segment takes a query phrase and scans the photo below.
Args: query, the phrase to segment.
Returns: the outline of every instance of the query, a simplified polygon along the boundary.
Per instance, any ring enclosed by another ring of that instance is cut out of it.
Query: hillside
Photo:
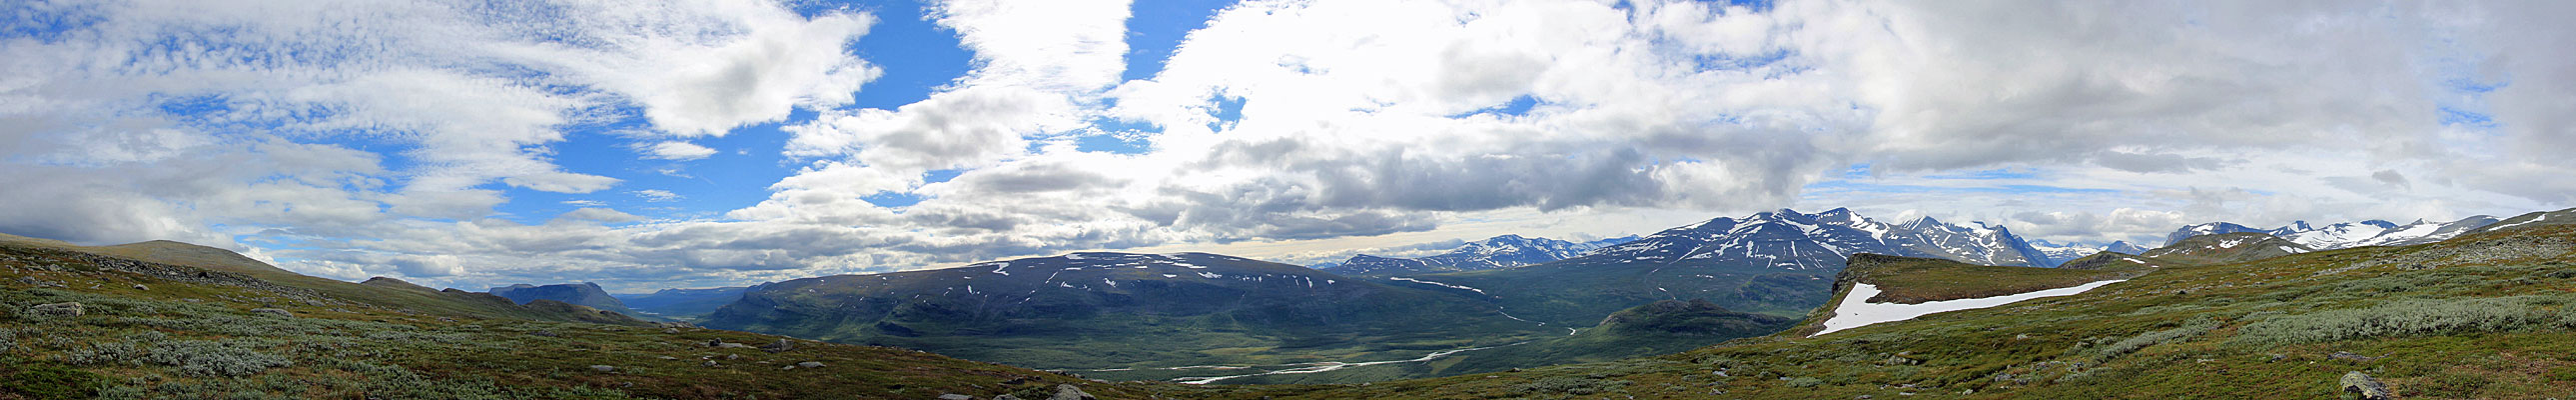
[[[1154,369],[1198,365],[1274,365],[1415,358],[1436,351],[1513,343],[1554,329],[1502,315],[1476,293],[1442,287],[1346,277],[1302,267],[1212,254],[1075,253],[1071,255],[980,263],[955,268],[800,279],[754,286],[737,302],[721,308],[701,323],[707,326],[851,343],[913,348],[956,357],[1049,369],[1063,369],[1111,379],[1173,379],[1205,372]]]
[[[833,344],[730,331],[547,321],[420,312],[385,298],[346,298],[332,292],[279,284],[250,274],[64,250],[65,245],[0,244],[0,331],[0,392],[4,399],[281,398],[502,399],[934,398],[944,394],[1046,398],[1066,385],[1105,398],[1152,398],[1151,387],[1093,383],[1073,376],[948,358],[909,350]],[[390,279],[375,279],[364,286],[437,298],[436,291]],[[583,306],[538,299],[529,314],[598,312]],[[763,349],[755,345],[779,343],[792,346]],[[507,299],[473,293],[506,304]]]
[[[154,241],[112,246],[79,246],[57,241],[0,235],[0,248],[45,253],[92,262],[141,263],[161,264],[237,274],[271,284],[298,289],[371,306],[407,312],[463,317],[528,319],[553,321],[613,323],[642,326],[650,323],[620,315],[602,315],[595,310],[555,307],[526,307],[499,297],[451,289],[438,291],[388,278],[371,279],[365,283],[353,283],[299,274],[272,266],[227,250],[170,241]]]
[[[2083,293],[1872,325],[1809,338],[1792,332],[1658,357],[1357,386],[1206,387],[1197,397],[1220,399],[1435,398],[1535,397],[1836,399],[1871,398],[2211,398],[2216,397],[2333,398],[2346,381],[2374,381],[2403,398],[2543,398],[2576,391],[2576,343],[2576,262],[2576,226],[2556,225],[2483,232],[2431,244],[2312,252],[2230,264],[2172,265]]]

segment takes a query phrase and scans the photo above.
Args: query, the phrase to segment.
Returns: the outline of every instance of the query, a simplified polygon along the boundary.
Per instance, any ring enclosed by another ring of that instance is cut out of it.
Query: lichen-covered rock
[[[1059,384],[1057,387],[1057,393],[1050,397],[1049,400],[1096,400],[1095,397],[1070,384]]]
[[[2355,394],[2365,400],[2379,400],[2394,399],[2393,395],[2385,385],[2368,375],[2358,371],[2353,371],[2343,375],[2340,381],[2341,392]]]
[[[799,362],[794,366],[805,368],[820,368],[825,366],[825,364],[819,362],[811,361],[805,362]]]
[[[960,394],[943,394],[937,397],[939,400],[973,400],[972,396]]]
[[[604,373],[613,372],[617,369],[613,366],[603,365],[592,365],[588,366],[595,371]]]

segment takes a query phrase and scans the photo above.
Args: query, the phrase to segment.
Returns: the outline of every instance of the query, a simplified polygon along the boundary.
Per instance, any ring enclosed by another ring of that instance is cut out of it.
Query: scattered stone
[[[715,361],[711,360],[707,360],[702,363],[703,366],[708,367],[717,367],[719,364]]]
[[[2278,362],[2284,360],[2286,357],[2286,355],[2280,354],[2270,354],[2267,362]]]
[[[805,362],[800,362],[794,365],[798,367],[809,368],[820,368],[826,366],[825,364],[819,362],[811,361]]]
[[[260,308],[249,310],[253,313],[267,314],[285,317],[294,317],[294,314],[286,310],[273,308]]]
[[[1022,400],[1015,396],[1008,394],[1002,394],[994,397],[990,400]]]
[[[667,328],[662,331],[666,334],[675,334],[679,333],[678,329],[674,328]]]
[[[134,290],[144,291],[148,291],[148,286],[141,284],[137,284],[133,285]]]
[[[1057,391],[1049,400],[1096,400],[1095,397],[1070,384],[1058,384]]]
[[[2344,360],[2358,362],[2369,362],[2377,359],[2380,357],[2371,357],[2349,352],[2338,351],[2329,355],[2330,359]]]
[[[2358,371],[2352,371],[2342,376],[2339,385],[2343,393],[2357,394],[2363,400],[2384,400],[2393,398],[2393,394],[2389,392],[2385,385],[2368,375]]]
[[[753,347],[744,344],[736,343],[722,343],[717,347],[724,348],[749,348]]]
[[[936,398],[943,400],[973,400],[972,396],[960,394],[942,394]]]
[[[795,346],[792,342],[787,339],[781,338],[774,342],[760,347],[761,350],[774,353],[789,351],[793,350]]]
[[[76,317],[84,315],[83,304],[75,302],[66,302],[62,303],[40,304],[32,307],[28,310],[33,314],[43,316],[53,316]]]
[[[791,365],[787,366],[783,366],[782,370],[792,370],[797,368],[797,366]]]
[[[615,371],[615,367],[604,365],[592,365],[588,366],[595,371],[604,373],[613,372]]]
[[[657,358],[664,360],[677,360],[678,358],[670,356],[660,356]]]

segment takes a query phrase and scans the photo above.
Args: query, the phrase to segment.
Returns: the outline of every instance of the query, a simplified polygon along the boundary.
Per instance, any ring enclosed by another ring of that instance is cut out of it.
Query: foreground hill
[[[1169,254],[1077,253],[1072,255],[991,262],[946,269],[799,279],[756,286],[703,321],[708,326],[843,342],[914,348],[957,357],[1050,369],[1065,369],[1112,379],[1170,379],[1209,373],[1155,368],[1219,364],[1251,366],[1415,358],[1435,351],[1507,344],[1553,330],[1506,316],[1471,291],[1424,285],[1404,285],[1347,277],[1293,265],[1202,253]]]
[[[641,326],[649,323],[616,313],[560,304],[521,304],[502,297],[453,289],[435,290],[389,278],[379,278],[356,284],[330,279],[303,275],[281,269],[227,250],[170,241],[154,241],[112,246],[79,246],[52,240],[0,235],[0,248],[46,253],[88,262],[149,263],[236,274],[268,284],[306,291],[319,295],[402,312],[462,317],[526,319],[552,321],[606,323]]]
[[[244,264],[210,268],[135,260],[123,256],[69,250],[90,248],[18,239],[0,245],[0,343],[0,399],[378,398],[383,399],[677,399],[830,398],[926,399],[952,393],[984,398],[1007,394],[1030,399],[1045,399],[1069,387],[1105,398],[1152,398],[1151,388],[1090,382],[1068,375],[960,360],[909,350],[824,343],[731,331],[534,320],[497,315],[480,316],[429,310],[490,310],[490,305],[456,305],[437,291],[387,278],[323,290],[283,284],[237,270],[281,277],[291,273]],[[540,299],[523,311],[499,314],[598,313],[590,308]],[[345,297],[344,293],[373,294],[387,291],[409,294],[402,296]],[[504,298],[472,293],[497,304],[517,305]],[[165,251],[159,260],[191,261],[193,257],[168,257]],[[439,304],[405,304],[422,298]],[[194,251],[173,245],[153,247]]]
[[[2383,389],[2398,398],[2550,398],[2576,392],[2576,339],[2576,236],[2576,226],[2534,224],[2476,233],[2437,243],[2398,247],[2367,247],[2296,254],[2228,264],[2174,264],[2076,294],[1929,315],[1808,337],[1796,331],[1666,356],[1357,386],[1208,387],[1194,397],[1225,399],[1430,398],[1733,398],[1760,399],[1948,398],[2333,398],[2351,387]],[[2109,254],[2101,264],[2130,263],[2128,258]]]

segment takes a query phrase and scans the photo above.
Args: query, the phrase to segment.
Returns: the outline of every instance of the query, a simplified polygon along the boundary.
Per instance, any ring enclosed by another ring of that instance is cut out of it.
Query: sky
[[[352,280],[386,275],[440,288],[593,281],[620,293],[952,266],[975,261],[1090,251],[1212,252],[1306,264],[1366,251],[1414,252],[1506,233],[1577,240],[1637,234],[1761,210],[1851,208],[1873,218],[1984,221],[2056,243],[2151,242],[2185,223],[2447,219],[2564,208],[2576,201],[2576,69],[2576,2],[1554,1],[1206,0],[872,1],[21,0],[0,4],[0,232],[99,245],[163,239],[227,248],[306,274]]]

